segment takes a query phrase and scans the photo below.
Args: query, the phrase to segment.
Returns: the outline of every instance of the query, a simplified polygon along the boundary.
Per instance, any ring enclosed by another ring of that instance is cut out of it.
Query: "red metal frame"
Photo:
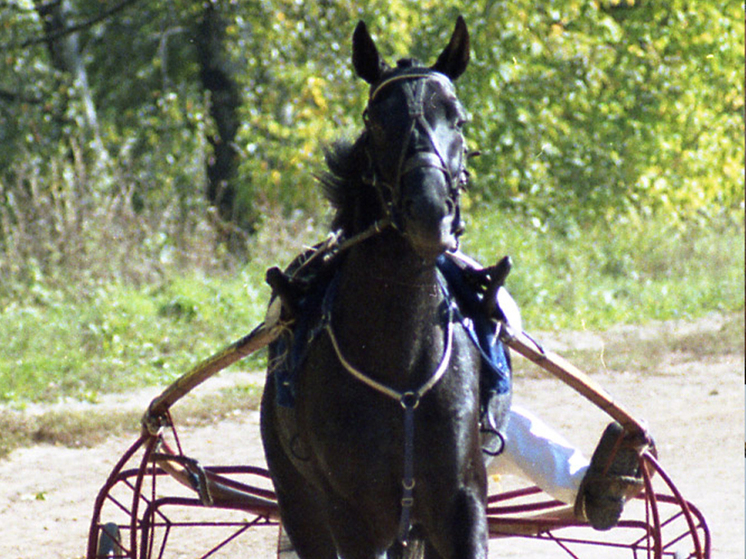
[[[269,476],[266,470],[251,466],[216,466],[205,469],[210,479],[224,487],[236,491],[239,498],[216,501],[212,507],[206,507],[199,498],[164,493],[161,487],[165,481],[174,479],[169,472],[153,463],[156,450],[164,446],[162,437],[143,434],[125,453],[117,463],[97,497],[89,533],[86,558],[97,559],[99,538],[112,519],[119,519],[115,523],[121,536],[117,551],[108,557],[126,559],[169,557],[165,553],[171,531],[178,528],[195,526],[233,528],[233,532],[219,541],[199,557],[209,557],[229,542],[255,526],[279,526],[279,513],[273,491],[238,480],[254,479],[269,486]],[[192,509],[240,511],[245,514],[229,521],[190,521],[172,520],[165,509]],[[178,490],[179,484],[171,483],[166,491]],[[160,529],[164,534],[157,538],[153,535]]]
[[[647,452],[642,455],[645,491],[627,505],[627,509],[636,508],[637,516],[626,514],[616,527],[608,532],[596,532],[586,524],[573,519],[567,504],[550,499],[537,487],[529,487],[489,496],[487,511],[491,537],[524,537],[555,542],[571,557],[595,556],[576,554],[589,546],[628,550],[633,557],[684,559],[711,559],[711,535],[704,516],[692,503],[686,501],[653,455]],[[653,487],[654,474],[659,478],[657,492]]]
[[[126,559],[165,559],[174,531],[199,527],[221,532],[215,542],[206,543],[207,551],[195,557],[213,557],[223,548],[255,527],[279,527],[279,513],[267,470],[251,466],[220,466],[203,468],[201,474],[216,490],[217,496],[208,508],[192,487],[187,488],[197,476],[189,467],[183,469],[186,475],[174,475],[168,456],[172,456],[175,465],[192,461],[178,459],[183,456],[175,429],[170,427],[177,449],[173,451],[164,438],[164,433],[155,436],[145,433],[123,454],[97,496],[89,533],[86,559],[97,559],[98,543],[103,532],[112,529],[111,520],[122,538],[115,552],[107,557]],[[710,559],[711,539],[705,518],[695,506],[685,500],[654,456],[646,451],[642,457],[645,491],[626,506],[624,518],[615,529],[607,532],[598,532],[573,518],[566,504],[551,499],[538,488],[532,487],[491,495],[488,500],[487,513],[491,538],[520,537],[547,542],[571,557],[595,557],[599,547],[624,552],[624,557],[661,559]],[[218,516],[222,513],[227,519],[183,519],[179,516],[189,511]]]

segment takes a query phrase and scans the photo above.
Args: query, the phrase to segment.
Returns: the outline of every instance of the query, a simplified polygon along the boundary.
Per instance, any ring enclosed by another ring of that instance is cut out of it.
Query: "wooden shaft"
[[[524,332],[516,333],[503,326],[500,338],[506,345],[537,365],[552,374],[578,392],[623,426],[629,433],[637,433],[647,438],[647,429],[623,406],[614,400],[612,396],[599,384],[562,357],[546,350]],[[160,418],[168,411],[170,407],[196,387],[228,366],[264,347],[276,339],[282,330],[282,326],[276,323],[269,327],[262,323],[250,333],[217,353],[201,362],[169,386],[151,402],[142,420],[143,425],[151,434],[155,434],[160,427]]]
[[[640,434],[647,439],[647,431],[643,424],[639,421],[625,408],[614,400],[610,394],[599,384],[573,365],[560,356],[545,350],[536,342],[524,332],[516,333],[504,328],[501,334],[501,340],[512,349],[558,378],[585,397],[618,422],[630,433]]]
[[[267,327],[263,322],[250,333],[200,363],[176,380],[151,402],[142,420],[143,426],[152,434],[156,434],[161,425],[160,418],[168,411],[170,407],[196,387],[225,368],[271,343],[279,335],[283,328],[279,322]]]

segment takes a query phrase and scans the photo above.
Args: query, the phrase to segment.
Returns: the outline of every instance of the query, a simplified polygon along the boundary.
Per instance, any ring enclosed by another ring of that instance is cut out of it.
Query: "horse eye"
[[[449,121],[453,123],[456,128],[461,129],[466,122],[465,116],[458,106],[454,104],[446,104],[446,116]]]
[[[366,109],[363,114],[363,120],[367,129],[373,132],[380,132],[382,127],[380,123],[376,120],[372,119],[368,110]]]

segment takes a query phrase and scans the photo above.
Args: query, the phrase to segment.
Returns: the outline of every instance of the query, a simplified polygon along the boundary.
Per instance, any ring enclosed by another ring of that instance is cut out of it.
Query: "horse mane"
[[[380,201],[367,176],[370,162],[366,153],[366,135],[364,131],[356,140],[337,140],[325,149],[326,170],[318,176],[325,197],[330,203],[335,211],[331,226],[334,231],[340,230],[347,236],[351,236],[367,228],[381,217]]]
[[[345,235],[351,236],[366,229],[382,216],[381,200],[370,183],[371,176],[370,161],[366,153],[366,133],[364,132],[355,140],[344,139],[335,141],[325,149],[325,158],[327,169],[318,176],[325,197],[336,211],[331,225],[333,230],[342,230]],[[424,67],[420,61],[414,58],[405,58],[397,61],[396,67],[386,69],[381,79],[383,80],[400,71],[416,67]]]

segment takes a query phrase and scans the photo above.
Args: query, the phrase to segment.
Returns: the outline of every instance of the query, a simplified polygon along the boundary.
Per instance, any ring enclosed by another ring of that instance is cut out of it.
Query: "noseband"
[[[449,200],[453,203],[456,213],[454,221],[454,232],[458,236],[461,226],[458,201],[460,190],[465,188],[468,178],[468,173],[465,166],[465,147],[459,155],[458,168],[454,174],[450,169],[443,146],[439,145],[433,129],[425,116],[424,95],[427,82],[434,81],[453,87],[451,81],[445,76],[436,72],[411,72],[393,76],[383,81],[374,88],[369,97],[368,106],[373,102],[382,90],[401,81],[407,104],[409,123],[399,158],[393,182],[388,181],[382,177],[376,168],[369,146],[366,151],[370,169],[370,174],[367,182],[375,188],[390,221],[397,228],[401,225],[399,216],[401,208],[402,180],[409,173],[419,168],[434,168],[442,172],[446,178]],[[418,124],[431,145],[432,151],[419,151],[407,156],[413,134]],[[368,117],[368,107],[363,115],[368,134],[370,135],[370,123]]]

